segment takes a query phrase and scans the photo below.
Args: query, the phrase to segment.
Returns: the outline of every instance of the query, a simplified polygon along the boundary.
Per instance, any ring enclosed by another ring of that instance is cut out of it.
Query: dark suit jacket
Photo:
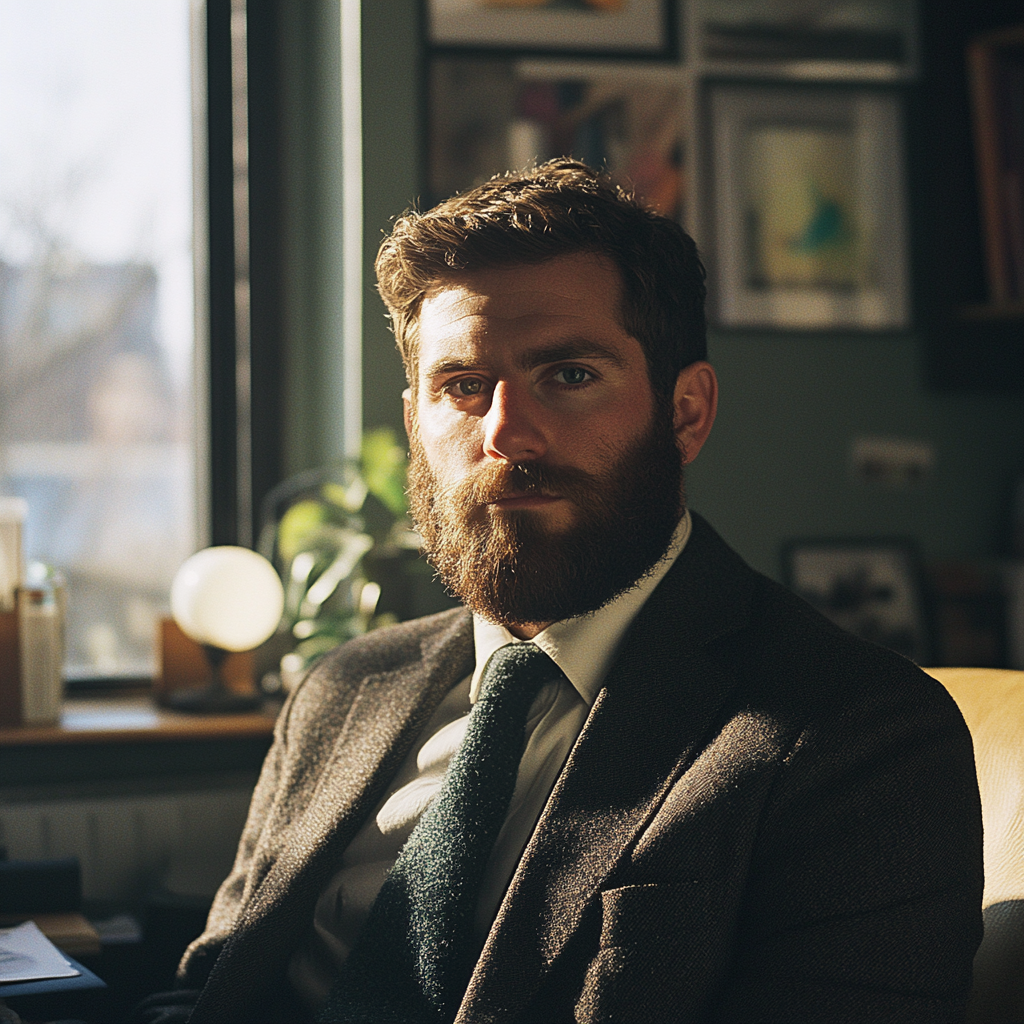
[[[904,659],[840,631],[791,594],[749,569],[698,516],[688,545],[631,627],[510,884],[457,1018],[459,1022],[876,1021],[952,1021],[962,1015],[981,929],[982,856],[980,808],[969,733],[945,689]],[[206,932],[188,951],[179,976],[187,986],[206,984],[192,1021],[290,1020],[286,962],[311,924],[316,897],[338,866],[339,856],[379,799],[439,700],[473,665],[470,616],[457,610],[361,637],[327,656],[288,700],[254,798],[234,870],[218,894]]]

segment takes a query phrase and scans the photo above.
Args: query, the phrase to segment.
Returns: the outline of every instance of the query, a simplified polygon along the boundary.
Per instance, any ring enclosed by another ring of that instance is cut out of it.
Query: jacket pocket
[[[713,939],[701,910],[703,902],[690,883],[626,886],[601,892],[602,923],[599,950],[588,966],[575,1017],[580,1024],[635,1024],[698,1020],[722,969],[723,951]]]
[[[669,884],[650,884],[625,886],[601,892],[602,908],[602,925],[600,945],[602,949],[632,945],[649,931],[649,925],[664,925],[670,922],[665,919],[667,914],[674,919],[676,915],[671,908],[681,887]]]

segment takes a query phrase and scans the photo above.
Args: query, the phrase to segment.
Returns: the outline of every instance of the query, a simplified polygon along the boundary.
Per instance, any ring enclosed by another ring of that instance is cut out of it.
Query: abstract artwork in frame
[[[849,632],[897,652],[919,664],[928,664],[933,654],[933,628],[925,596],[920,563],[915,544],[905,539],[792,540],[783,547],[782,558],[785,583],[833,622]]]
[[[497,174],[557,156],[571,156],[607,170],[616,181],[634,190],[643,203],[674,219],[682,219],[687,199],[685,155],[685,94],[679,76],[666,69],[643,64],[520,60],[474,55],[443,54],[432,57],[430,76],[428,167],[428,197],[433,203]]]
[[[710,139],[710,219],[713,224],[715,313],[717,322],[724,327],[824,330],[897,330],[909,326],[909,289],[900,102],[894,93],[878,89],[717,84],[710,87],[707,104]]]
[[[675,54],[671,0],[427,0],[427,38],[433,46],[528,52],[548,52],[657,57],[668,58]]]

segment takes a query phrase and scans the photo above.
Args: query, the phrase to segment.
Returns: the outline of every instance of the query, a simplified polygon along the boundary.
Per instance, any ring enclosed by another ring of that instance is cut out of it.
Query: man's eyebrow
[[[429,378],[455,372],[470,370],[478,368],[478,361],[466,358],[453,358],[449,357],[438,360],[433,363],[421,368],[421,377]]]
[[[558,341],[550,345],[525,351],[517,362],[521,369],[531,369],[546,364],[576,359],[596,358],[607,361],[618,367],[623,366],[625,362],[620,352],[590,338],[581,337]]]
[[[516,362],[519,369],[528,370],[547,364],[576,359],[594,358],[608,361],[619,368],[625,364],[620,352],[611,347],[587,338],[579,338],[558,341],[549,345],[531,349],[523,353]],[[445,357],[422,368],[422,376],[426,379],[450,373],[478,369],[482,360],[470,357]]]

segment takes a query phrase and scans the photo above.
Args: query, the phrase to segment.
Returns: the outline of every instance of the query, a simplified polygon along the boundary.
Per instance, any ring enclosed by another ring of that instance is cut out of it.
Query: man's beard
[[[649,430],[626,449],[611,453],[607,470],[595,474],[542,461],[513,464],[495,462],[455,486],[443,490],[430,468],[417,429],[412,430],[409,488],[412,515],[423,540],[427,556],[447,587],[473,611],[500,625],[553,622],[595,611],[640,581],[663,557],[684,506],[680,452],[668,411],[656,410]],[[489,503],[499,498],[533,493],[558,495],[572,504],[575,517],[571,525],[561,531],[546,528],[541,510],[506,510]]]

